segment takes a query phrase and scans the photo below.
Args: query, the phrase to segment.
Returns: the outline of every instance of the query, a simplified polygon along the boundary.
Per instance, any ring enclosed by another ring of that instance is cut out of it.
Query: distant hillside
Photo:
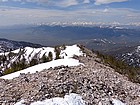
[[[69,26],[53,25],[55,26],[47,25],[39,25],[37,26],[29,26],[23,27],[25,26],[17,27],[6,28],[4,29],[0,29],[0,33],[1,37],[18,40],[28,41],[31,42],[49,46],[60,45],[64,43],[69,44],[73,44],[82,41],[84,41],[88,43],[88,39],[89,41],[92,39],[106,39],[110,41],[112,41],[116,43],[120,43],[124,44],[130,42],[139,42],[140,38],[139,37],[140,29],[138,28],[118,28],[111,26],[73,26]],[[90,44],[91,46],[91,43]]]
[[[131,50],[121,54],[122,55],[118,56],[118,58],[130,65],[136,67],[140,67],[140,46],[137,46],[135,47]]]
[[[11,50],[11,51],[19,48],[28,47],[26,46],[31,47],[41,47],[42,45],[30,43],[30,42],[19,41],[15,41],[6,39],[0,38],[0,52],[6,52]]]

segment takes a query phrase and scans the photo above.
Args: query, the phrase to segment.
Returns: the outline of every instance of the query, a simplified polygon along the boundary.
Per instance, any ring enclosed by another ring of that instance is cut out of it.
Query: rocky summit
[[[132,83],[127,77],[116,72],[115,71],[115,70],[110,67],[103,64],[96,54],[95,54],[90,51],[86,50],[86,56],[74,56],[74,58],[80,61],[83,65],[68,67],[70,66],[60,66],[53,68],[45,69],[40,72],[37,72],[33,74],[29,73],[27,74],[21,73],[20,76],[13,79],[12,80],[0,79],[0,105],[14,105],[22,100],[24,100],[23,104],[21,105],[29,105],[34,102],[46,100],[44,99],[50,99],[56,97],[63,97],[66,95],[73,93],[80,95],[85,102],[85,105],[118,105],[113,103],[113,99],[118,100],[127,105],[140,105],[140,84],[136,83]]]

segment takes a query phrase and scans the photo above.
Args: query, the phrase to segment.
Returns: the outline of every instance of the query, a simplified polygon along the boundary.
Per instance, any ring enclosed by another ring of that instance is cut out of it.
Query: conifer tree
[[[52,61],[53,60],[53,56],[52,52],[49,52],[48,55],[49,61]]]
[[[60,48],[56,46],[55,48],[56,58],[54,59],[60,59]]]

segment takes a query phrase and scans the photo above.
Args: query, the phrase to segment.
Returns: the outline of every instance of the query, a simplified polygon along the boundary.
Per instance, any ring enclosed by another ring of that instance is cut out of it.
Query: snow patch
[[[61,65],[66,66],[77,66],[81,64],[84,65],[81,63],[79,63],[79,61],[75,59],[71,58],[65,58],[67,59],[62,59],[54,60],[49,62],[36,65],[23,70],[13,73],[0,77],[0,78],[7,79],[12,79],[19,76],[21,73],[25,73],[26,74],[30,72],[31,73],[35,73],[37,70],[39,72],[45,69],[49,69],[51,66],[53,68],[59,66],[63,66]]]
[[[136,50],[137,54],[138,53],[140,52],[140,46],[138,46]]]
[[[85,105],[85,102],[82,98],[82,97],[77,94],[73,93],[69,94],[71,95],[65,95],[64,98],[57,97],[49,99],[47,99],[43,101],[38,101],[30,104],[33,105]],[[26,105],[22,103],[24,103],[23,100],[19,102],[14,105]]]
[[[26,105],[22,103],[24,103],[24,100],[20,100],[22,101],[16,103],[15,105],[22,105]]]
[[[65,58],[70,58],[74,56],[75,55],[79,56],[83,55],[83,53],[79,47],[76,46],[78,45],[74,45],[70,46],[66,46],[66,49],[61,51],[60,56],[60,57]]]
[[[57,60],[55,60],[56,56],[55,48],[48,47],[34,48],[30,47],[26,47],[22,49],[18,49],[11,52],[16,54],[18,55],[16,55],[9,60],[10,63],[6,65],[8,65],[8,67],[10,67],[12,63],[18,61],[19,55],[18,53],[23,53],[21,57],[20,56],[20,60],[22,60],[24,55],[24,59],[25,58],[27,65],[35,56],[36,59],[40,59],[44,55],[48,56],[49,52],[51,52],[52,53],[53,61],[41,64],[36,65],[32,67],[30,67],[28,68],[14,73],[0,77],[0,78],[7,79],[12,79],[19,76],[21,72],[22,73],[26,73],[30,72],[31,73],[35,73],[37,71],[42,71],[43,69],[47,69],[51,67],[62,66],[60,65],[69,66],[76,66],[80,64],[79,61],[72,58],[74,55],[79,56],[80,56],[84,55],[80,48],[76,45],[71,45],[73,46],[65,46],[64,50],[63,48],[62,50],[61,47],[59,48],[61,49],[60,56],[61,59]],[[3,55],[8,56],[9,52],[5,52],[7,53],[0,53],[0,55]],[[2,63],[0,66],[2,66],[3,70],[5,69],[5,66],[4,68]]]
[[[117,99],[113,99],[112,103],[114,104],[112,105],[126,105],[124,103]]]

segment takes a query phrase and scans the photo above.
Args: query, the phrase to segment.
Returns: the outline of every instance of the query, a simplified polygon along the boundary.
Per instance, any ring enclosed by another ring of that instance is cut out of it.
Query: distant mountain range
[[[135,43],[139,43],[140,37],[139,38],[140,29],[139,27],[133,28],[130,27],[132,26],[127,27],[121,26],[74,26],[52,25],[35,25],[31,26],[16,26],[5,28],[0,28],[0,33],[1,37],[5,38],[12,39],[20,41],[25,41],[34,43],[38,43],[43,45],[50,46],[61,45],[65,43],[68,44],[80,43],[81,41],[86,43],[90,42],[95,39],[106,39],[110,41],[112,41],[119,44],[119,43],[123,44],[132,42]]]
[[[10,39],[18,40],[19,41],[15,41],[4,39],[0,39],[0,52],[5,52],[10,50],[14,50],[19,48],[30,47],[35,47],[50,46],[62,45],[64,44],[71,45],[77,43],[81,44],[90,49],[92,49],[95,51],[99,51],[103,53],[112,55],[120,59],[122,55],[131,52],[133,52],[136,47],[140,45],[140,30],[139,26],[132,26],[131,28],[131,25],[126,27],[127,26],[113,25],[107,26],[102,25],[94,26],[71,25],[54,24],[44,25],[40,24],[42,25],[36,25],[30,26],[32,25],[22,26],[15,26],[6,28],[0,28],[0,33],[1,37],[7,38]],[[40,43],[38,44],[32,44],[34,43]],[[27,41],[27,42],[23,42],[23,41]],[[27,43],[29,42],[33,42],[31,43]]]

